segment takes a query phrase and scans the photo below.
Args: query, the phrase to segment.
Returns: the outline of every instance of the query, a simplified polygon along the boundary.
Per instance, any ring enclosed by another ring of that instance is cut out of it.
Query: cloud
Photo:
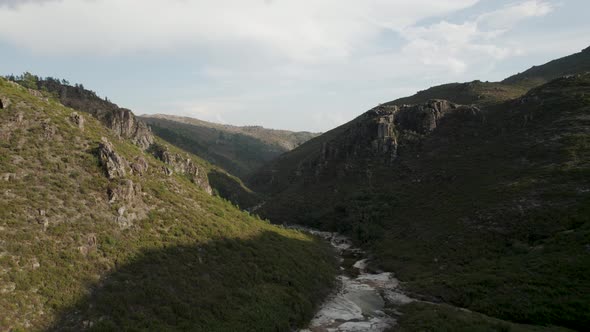
[[[427,26],[413,26],[405,28],[400,31],[401,35],[408,41],[403,50],[406,55],[416,57],[425,65],[445,67],[453,73],[459,74],[476,65],[490,65],[495,61],[503,59],[509,56],[520,54],[522,50],[512,45],[503,44],[499,38],[520,22],[530,18],[544,16],[553,10],[554,6],[545,1],[533,0],[505,6],[497,10],[479,15],[475,19],[461,23],[454,23],[443,21]]]
[[[220,47],[249,45],[243,51],[264,51],[273,55],[303,62],[332,61],[350,56],[359,48],[376,37],[383,28],[400,29],[426,18],[445,14],[474,5],[478,0],[450,0],[444,1],[416,0],[412,1],[398,0],[299,0],[295,1],[233,0],[198,1],[184,0],[63,0],[39,5],[39,1],[28,1],[20,3],[18,10],[0,10],[0,38],[40,53],[81,53],[118,54],[149,50],[168,51],[191,47]]]
[[[536,0],[530,0],[519,3],[506,6],[505,7],[482,15],[477,18],[476,22],[481,30],[494,30],[505,31],[511,28],[516,24],[524,19],[535,17],[541,17],[546,15],[555,9],[555,6],[549,2]]]
[[[0,0],[0,8],[3,7],[8,7],[12,9],[14,9],[25,4],[33,3],[34,4],[42,4],[46,2],[57,1],[62,1],[60,0]]]

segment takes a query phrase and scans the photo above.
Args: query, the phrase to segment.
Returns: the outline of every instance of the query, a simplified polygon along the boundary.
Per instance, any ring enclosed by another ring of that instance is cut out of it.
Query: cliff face
[[[279,158],[257,173],[250,179],[253,186],[269,191],[282,190],[276,186],[286,186],[285,181],[292,183],[302,180],[306,182],[320,182],[324,179],[345,177],[356,174],[370,172],[370,165],[391,165],[399,156],[418,144],[426,137],[436,130],[439,125],[451,115],[456,121],[481,121],[483,117],[480,109],[474,106],[459,105],[445,100],[431,100],[425,103],[416,105],[382,105],[370,110],[356,119],[334,130],[339,134],[330,136],[321,142],[314,141],[316,144],[305,145],[300,149],[305,150],[303,159],[284,161],[291,156],[288,154]]]
[[[145,150],[152,144],[154,143],[154,137],[149,127],[142,121],[138,120],[130,110],[122,108],[117,108],[107,112],[103,115],[101,114],[102,122],[109,128],[121,137],[129,139],[135,144]]]

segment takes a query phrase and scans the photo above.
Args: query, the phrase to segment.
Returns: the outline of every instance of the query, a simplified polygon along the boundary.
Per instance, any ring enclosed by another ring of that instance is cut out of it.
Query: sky
[[[271,128],[323,132],[346,122],[378,104],[411,94],[437,84],[475,80],[496,81],[539,64],[580,51],[590,45],[590,1],[584,0],[193,0],[0,0],[0,75],[17,74],[28,71],[41,76],[64,78],[73,83],[79,83],[137,114],[161,113],[188,116],[214,122],[238,125],[260,125]]]

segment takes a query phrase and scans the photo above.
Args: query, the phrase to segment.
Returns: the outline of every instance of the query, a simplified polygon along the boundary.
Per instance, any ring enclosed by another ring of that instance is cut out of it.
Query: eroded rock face
[[[155,144],[151,147],[151,151],[154,156],[162,161],[169,166],[164,169],[164,173],[169,176],[175,173],[183,174],[189,177],[192,182],[208,193],[212,195],[212,190],[209,184],[205,171],[198,166],[189,158],[180,154],[171,152],[164,146]]]
[[[108,127],[121,137],[130,139],[135,144],[139,146],[143,149],[147,149],[154,141],[153,135],[150,129],[144,122],[138,120],[129,109],[118,108],[111,111],[104,118],[105,125]]]
[[[353,174],[357,176],[365,176],[371,181],[371,167],[377,165],[387,165],[395,162],[400,155],[417,147],[422,140],[435,131],[446,121],[450,123],[475,120],[479,121],[483,118],[480,111],[477,107],[454,104],[446,100],[431,100],[425,103],[416,105],[383,105],[370,110],[340,129],[338,134],[331,139],[326,141],[320,146],[316,154],[302,160],[300,164],[294,169],[293,174],[289,181],[295,181],[301,179],[306,182],[317,182],[330,177],[342,178]],[[272,184],[272,172],[262,180]]]
[[[115,152],[113,145],[107,139],[103,137],[98,150],[99,155],[99,159],[104,168],[107,175],[109,179],[121,178],[126,176],[129,166],[126,160]]]

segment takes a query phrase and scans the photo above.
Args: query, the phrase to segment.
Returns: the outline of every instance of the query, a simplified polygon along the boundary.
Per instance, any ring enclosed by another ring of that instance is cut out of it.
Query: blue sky
[[[205,120],[240,125],[262,125],[266,127],[296,130],[325,131],[352,119],[377,104],[408,95],[436,84],[475,80],[498,80],[534,65],[576,52],[590,45],[590,1],[580,0],[215,0],[0,0],[0,74],[29,72],[44,76],[53,76],[78,82],[138,114],[163,113],[191,116]]]

